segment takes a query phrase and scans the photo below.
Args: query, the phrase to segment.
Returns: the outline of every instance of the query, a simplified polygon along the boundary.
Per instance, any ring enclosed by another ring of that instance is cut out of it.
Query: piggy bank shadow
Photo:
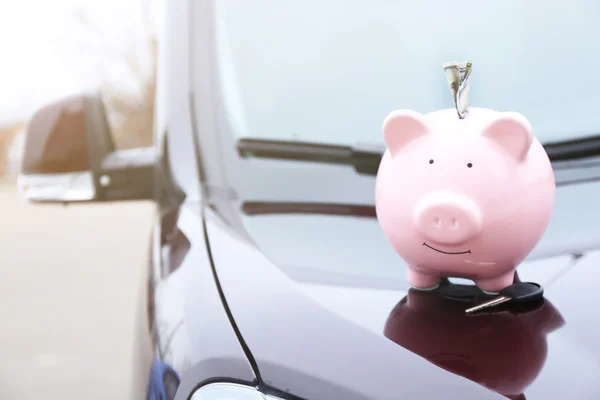
[[[491,298],[481,292],[477,287],[451,283],[446,278],[436,291],[426,292],[412,289],[395,307],[389,316],[384,329],[384,335],[401,346],[423,357],[439,367],[478,383],[512,400],[525,400],[524,390],[536,379],[544,364],[547,354],[547,335],[561,327],[565,322],[557,310],[546,298],[533,304],[497,310],[493,313],[470,316],[465,314],[465,309]]]

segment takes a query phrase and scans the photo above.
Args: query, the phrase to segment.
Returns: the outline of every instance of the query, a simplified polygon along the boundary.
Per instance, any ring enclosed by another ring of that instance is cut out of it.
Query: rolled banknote
[[[469,80],[472,68],[472,61],[467,61],[465,62],[446,62],[443,66],[456,109],[459,117],[461,119],[465,117],[468,111],[469,85]]]

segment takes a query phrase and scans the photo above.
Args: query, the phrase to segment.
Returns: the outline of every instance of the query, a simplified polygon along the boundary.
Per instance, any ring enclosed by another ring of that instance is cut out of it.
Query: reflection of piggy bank
[[[444,282],[439,291],[427,292],[410,290],[407,296],[392,311],[385,325],[384,335],[391,340],[426,359],[440,367],[478,383],[511,399],[526,399],[523,394],[540,373],[546,360],[548,350],[547,336],[564,325],[564,320],[556,308],[546,299],[536,303],[511,308],[511,312],[501,312],[488,315],[470,316],[465,314],[464,309],[479,302],[477,293],[469,300],[470,288]],[[441,292],[451,295],[455,292],[461,292],[459,301],[449,300]]]
[[[459,119],[454,109],[443,110],[424,115],[408,110],[398,110],[388,115],[383,124],[383,134],[387,149],[381,161],[376,182],[376,211],[381,228],[394,249],[409,265],[408,282],[416,289],[436,288],[442,277],[459,277],[473,280],[485,292],[496,292],[511,284],[515,268],[537,244],[546,229],[554,207],[555,183],[552,166],[542,145],[533,135],[529,122],[521,114],[473,108],[464,119]]]

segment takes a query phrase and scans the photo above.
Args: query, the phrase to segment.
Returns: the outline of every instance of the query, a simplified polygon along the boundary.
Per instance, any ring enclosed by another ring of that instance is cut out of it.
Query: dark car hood
[[[215,264],[236,321],[253,354],[260,360],[263,354],[283,357],[276,363],[289,367],[283,342],[289,339],[283,331],[277,336],[269,327],[257,333],[251,323],[260,323],[268,309],[250,310],[239,303],[239,268],[255,268],[250,261],[237,260],[238,273],[230,264],[236,259],[223,243],[225,230],[260,253],[278,273],[282,272],[295,293],[330,313],[370,333],[363,346],[375,346],[367,340],[378,338],[399,346],[415,356],[409,360],[404,352],[397,355],[407,370],[398,374],[413,381],[418,374],[432,374],[415,367],[422,359],[449,375],[462,377],[514,399],[578,398],[583,399],[600,398],[600,343],[600,316],[597,310],[597,283],[600,277],[600,231],[597,218],[599,182],[561,186],[557,190],[555,212],[545,235],[526,261],[518,267],[518,278],[523,281],[535,281],[545,286],[545,301],[532,308],[467,318],[463,310],[469,306],[459,299],[452,300],[437,293],[410,292],[406,279],[406,264],[390,247],[380,231],[372,206],[358,206],[322,204],[251,202],[230,204],[215,209],[228,210],[239,220],[220,232],[209,223],[208,230]],[[285,314],[278,317],[281,324],[293,323],[293,311],[280,304],[271,306]],[[340,349],[326,347],[304,351],[332,352],[329,357],[339,357]],[[266,379],[277,380],[265,362],[261,371]],[[372,365],[369,374],[382,374],[386,365]],[[356,348],[347,347],[345,351],[357,353],[356,362],[372,363],[374,360],[362,360]],[[260,335],[282,347],[278,351],[271,350],[274,344],[261,343]],[[473,398],[457,386],[457,396],[464,399]],[[274,289],[263,282],[255,285],[264,289],[265,295]],[[434,386],[442,380],[431,375],[428,380]],[[341,343],[345,341],[344,332],[337,332]],[[366,387],[364,393],[375,393],[376,389]],[[452,280],[453,289],[463,282]],[[270,279],[266,268],[262,279]]]

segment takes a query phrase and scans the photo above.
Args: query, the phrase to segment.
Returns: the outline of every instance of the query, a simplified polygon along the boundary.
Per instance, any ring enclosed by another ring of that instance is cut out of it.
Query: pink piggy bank
[[[515,112],[502,112],[472,107],[464,119],[458,117],[455,109],[442,110],[423,115],[411,110],[397,110],[387,115],[382,128],[387,149],[381,161],[377,175],[375,195],[377,216],[381,229],[393,248],[408,264],[408,281],[414,289],[431,290],[437,287],[442,277],[458,277],[472,280],[482,290],[488,293],[495,293],[512,284],[515,270],[541,238],[546,229],[554,207],[555,183],[552,165],[541,143],[534,137],[531,125],[525,117]]]

